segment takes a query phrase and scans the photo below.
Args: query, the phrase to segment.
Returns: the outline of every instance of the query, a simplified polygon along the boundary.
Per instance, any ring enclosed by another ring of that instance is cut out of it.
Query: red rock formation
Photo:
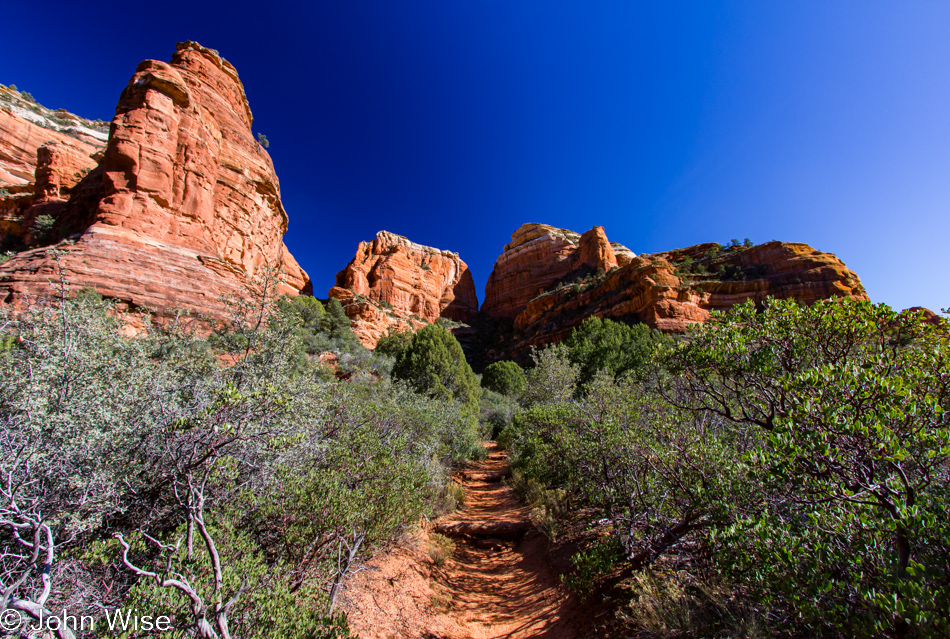
[[[57,246],[67,278],[73,286],[91,286],[104,295],[163,314],[180,309],[219,318],[227,317],[220,295],[237,293],[265,266],[281,267],[280,292],[295,294],[309,288],[309,279],[281,242],[289,221],[280,199],[279,185],[270,157],[252,136],[252,116],[237,71],[215,52],[192,42],[181,43],[170,64],[151,60],[143,61],[120,97],[104,158],[99,166],[78,184],[64,178],[63,166],[69,167],[75,158],[59,147],[48,147],[50,176],[37,169],[37,194],[50,199],[72,190],[69,200],[60,206],[54,234],[76,237]],[[0,299],[11,301],[48,292],[57,266],[46,247],[24,251],[0,267]]]
[[[90,158],[104,148],[107,137],[102,124],[89,121],[64,111],[52,111],[22,97],[20,93],[0,84],[0,187],[28,184],[33,181],[37,163],[37,150],[45,144],[56,143],[70,149],[83,158]]]
[[[602,228],[596,227],[580,238],[577,251],[565,257],[566,247],[577,234],[538,225],[527,225],[518,230],[497,263],[488,285],[484,309],[498,318],[514,318],[512,333],[498,357],[523,357],[531,347],[561,341],[587,317],[596,316],[643,323],[665,332],[682,333],[691,325],[705,321],[712,310],[724,310],[750,299],[762,302],[767,296],[796,299],[805,303],[839,296],[868,299],[858,277],[832,254],[822,253],[804,244],[773,242],[750,248],[743,247],[721,250],[718,244],[706,244],[670,252],[635,257],[620,265],[611,261],[605,247],[610,247]],[[588,269],[577,271],[577,263]],[[604,272],[594,273],[595,266]]]
[[[0,241],[5,248],[20,247],[30,241],[30,227],[38,215],[56,215],[62,207],[55,204],[65,202],[71,190],[98,163],[108,135],[103,131],[104,123],[94,123],[64,111],[51,111],[21,96],[18,92],[0,84]],[[30,209],[36,201],[41,201],[44,206]],[[34,175],[38,176],[39,184],[33,185]]]
[[[571,273],[585,267],[591,271],[604,270],[618,266],[617,252],[621,253],[626,264],[634,256],[630,250],[618,244],[611,245],[607,240],[603,227],[595,227],[582,235],[543,224],[529,223],[523,225],[512,234],[512,241],[506,245],[502,254],[497,260],[488,281],[482,311],[495,318],[514,318],[527,306],[528,302]]]
[[[947,321],[947,318],[943,317],[928,308],[916,306],[904,310],[903,313],[919,313],[922,322],[938,326]]]
[[[340,300],[353,323],[354,332],[363,344],[371,349],[392,326],[416,329],[441,317],[462,322],[469,322],[479,310],[473,279],[467,265],[454,253],[416,244],[401,236],[381,230],[373,241],[360,243],[354,258],[336,277],[336,284],[329,292],[329,296]]]

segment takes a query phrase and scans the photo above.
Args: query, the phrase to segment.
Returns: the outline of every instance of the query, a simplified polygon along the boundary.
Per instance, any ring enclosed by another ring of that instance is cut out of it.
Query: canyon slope
[[[292,295],[310,291],[310,281],[281,240],[289,225],[273,163],[252,133],[252,114],[236,69],[216,52],[192,42],[180,43],[170,63],[153,60],[142,61],[121,95],[103,152],[100,135],[68,135],[36,124],[37,113],[7,100],[0,108],[0,186],[7,194],[0,204],[3,214],[0,241],[20,251],[0,266],[0,301],[17,304],[51,292],[59,283],[60,269],[72,288],[90,287],[129,308],[145,308],[161,316],[182,310],[214,320],[228,317],[222,295],[238,294],[266,268],[278,270],[278,291]],[[90,128],[81,122],[73,128]]]
[[[526,224],[516,230],[497,261],[489,280],[482,309],[501,327],[486,359],[507,357],[524,358],[531,347],[562,341],[577,325],[590,316],[642,323],[666,333],[683,333],[691,325],[704,322],[711,311],[724,310],[750,299],[760,303],[768,296],[782,299],[791,298],[807,303],[835,297],[868,298],[858,277],[833,255],[799,243],[771,242],[755,246],[741,245],[726,247],[711,243],[665,252],[636,256],[629,250],[614,250],[601,226],[581,234],[540,224]]]
[[[472,321],[478,313],[478,301],[473,279],[468,267],[456,253],[417,244],[401,236],[381,230],[372,241],[359,243],[354,259],[336,275],[336,284],[329,290],[329,297],[340,300],[347,315],[351,320],[354,333],[365,346],[373,349],[379,339],[390,330],[417,329],[440,318],[464,323]]]

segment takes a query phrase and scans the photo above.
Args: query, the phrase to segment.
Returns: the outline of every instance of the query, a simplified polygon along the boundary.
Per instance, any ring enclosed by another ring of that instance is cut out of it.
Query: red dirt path
[[[568,598],[548,560],[548,540],[528,525],[528,511],[499,479],[508,472],[507,455],[492,442],[487,459],[470,466],[457,477],[465,489],[465,503],[459,510],[433,523],[441,530],[450,529],[457,549],[442,567],[436,567],[426,553],[429,532],[423,528],[392,550],[373,559],[366,570],[353,578],[343,596],[343,609],[349,613],[351,629],[363,639],[521,639],[531,637],[551,639],[574,639]]]

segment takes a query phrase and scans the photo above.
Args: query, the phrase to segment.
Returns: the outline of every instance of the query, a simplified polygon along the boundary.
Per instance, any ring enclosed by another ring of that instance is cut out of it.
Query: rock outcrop
[[[35,207],[53,203],[44,212],[56,220],[49,234],[59,256],[55,259],[47,245],[23,251],[0,267],[0,299],[10,303],[49,292],[60,265],[72,287],[91,287],[132,307],[145,307],[161,316],[181,309],[216,320],[227,317],[221,296],[238,293],[266,267],[280,269],[279,290],[290,295],[309,290],[309,279],[281,241],[288,224],[271,158],[253,136],[251,111],[235,68],[215,52],[192,42],[180,43],[171,63],[149,60],[142,62],[120,97],[102,161],[77,182],[69,176],[89,170],[72,147],[51,144],[37,149],[40,162],[35,171]]]
[[[108,123],[87,120],[63,110],[50,110],[37,104],[25,94],[0,84],[0,188],[12,185],[24,185],[33,182],[37,163],[37,150],[45,144],[54,143],[70,148],[81,157],[91,158],[104,148],[108,137]]]
[[[766,297],[793,298],[806,303],[834,297],[868,298],[858,277],[835,256],[798,243],[773,242],[753,247],[722,247],[714,242],[675,251],[632,257],[627,249],[607,251],[611,246],[600,226],[582,235],[540,225],[524,225],[515,232],[490,277],[483,309],[496,320],[511,321],[509,333],[489,358],[524,357],[531,347],[561,341],[583,320],[591,316],[641,323],[668,333],[680,333],[708,318],[710,311],[726,309],[750,299],[761,303]]]
[[[30,243],[31,230],[39,215],[56,216],[73,189],[85,175],[94,169],[101,158],[108,136],[106,123],[84,119],[63,110],[55,111],[43,107],[13,88],[0,85],[0,251],[21,248]],[[32,207],[38,203],[44,206]]]
[[[365,346],[373,348],[380,337],[386,334],[390,327],[415,329],[441,318],[465,323],[471,321],[478,312],[478,302],[473,280],[467,265],[454,253],[416,244],[404,237],[381,230],[373,241],[359,243],[355,256],[346,267],[336,275],[336,285],[329,290],[329,297],[339,299],[353,325],[354,332]]]
[[[618,253],[625,264],[635,257],[634,253],[622,245],[608,242],[604,228],[596,226],[582,235],[568,230],[537,223],[522,224],[512,235],[512,241],[505,246],[502,254],[497,260],[488,281],[482,310],[494,318],[514,318],[540,293],[572,274],[583,275],[618,267]]]

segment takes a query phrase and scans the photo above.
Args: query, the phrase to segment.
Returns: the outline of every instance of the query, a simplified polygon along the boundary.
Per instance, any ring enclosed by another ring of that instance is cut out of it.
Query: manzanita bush
[[[586,512],[592,528],[610,530],[624,547],[620,576],[646,569],[672,554],[686,553],[730,584],[734,594],[771,634],[795,636],[950,636],[950,436],[950,332],[945,321],[931,325],[914,313],[897,313],[885,306],[849,300],[819,302],[810,306],[770,299],[758,307],[750,302],[718,315],[674,345],[656,340],[651,359],[620,380],[604,374],[591,381],[578,398],[558,397],[525,410],[504,435],[515,451],[514,465],[526,479],[564,490],[577,511]],[[566,370],[571,354],[552,349],[538,355],[539,369]]]

